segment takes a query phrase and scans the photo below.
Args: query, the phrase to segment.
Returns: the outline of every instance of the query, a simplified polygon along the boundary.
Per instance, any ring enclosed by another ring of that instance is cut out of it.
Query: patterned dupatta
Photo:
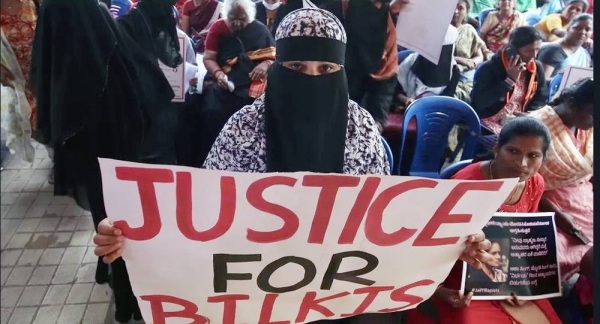
[[[486,41],[488,49],[495,53],[502,47],[505,45],[504,41],[510,34],[512,30],[516,27],[517,19],[517,13],[513,13],[505,22],[499,21],[495,26],[491,28],[486,37]]]
[[[578,129],[577,136],[569,129],[565,126],[561,119],[556,113],[552,107],[547,106],[529,114],[533,117],[540,119],[550,130],[552,137],[552,144],[548,150],[546,159],[539,172],[544,178],[546,186],[546,191],[564,187],[574,183],[589,179],[593,174],[593,128],[586,131]]]

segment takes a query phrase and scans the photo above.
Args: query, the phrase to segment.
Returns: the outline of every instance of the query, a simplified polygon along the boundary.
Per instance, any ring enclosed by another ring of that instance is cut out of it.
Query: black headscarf
[[[38,140],[45,144],[55,147],[87,125],[96,122],[102,111],[112,107],[100,107],[101,98],[107,95],[107,84],[113,77],[109,73],[118,71],[121,84],[134,90],[138,88],[135,68],[128,52],[119,45],[122,40],[115,23],[106,7],[99,5],[98,0],[45,0],[41,5],[33,44],[31,74],[31,84],[36,96],[37,106]],[[134,113],[140,115],[140,98],[136,92],[121,99],[124,105],[130,108]],[[114,70],[108,68],[114,66]]]
[[[291,13],[282,20],[276,35],[277,59],[269,73],[265,101],[266,151],[267,172],[296,172],[303,171],[325,173],[343,173],[346,134],[348,119],[348,91],[346,74],[344,69],[331,74],[312,76],[286,68],[281,63],[287,61],[325,61],[343,65],[346,37],[343,27],[337,18],[329,12],[318,9],[300,9]]]
[[[447,86],[449,81],[451,80],[453,67],[455,42],[458,35],[458,33],[455,27],[450,25],[447,31],[442,47],[438,63],[435,64],[419,54],[411,68],[411,70],[427,87],[438,87]]]

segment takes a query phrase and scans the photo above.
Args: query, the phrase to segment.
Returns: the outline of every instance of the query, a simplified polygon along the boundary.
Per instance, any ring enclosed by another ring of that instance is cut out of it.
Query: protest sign
[[[473,300],[503,300],[511,297],[512,292],[523,300],[533,300],[561,296],[561,290],[560,273],[557,259],[556,230],[554,220],[554,213],[536,213],[530,214],[496,213],[483,230],[487,237],[492,243],[492,248],[489,252],[494,258],[480,270],[464,265],[463,270],[463,280],[462,291],[473,291]]]
[[[173,97],[172,102],[185,102],[185,91],[186,87],[185,83],[186,69],[186,64],[185,60],[186,54],[186,42],[187,40],[183,37],[178,37],[180,48],[180,52],[184,60],[178,67],[174,68],[169,67],[160,61],[159,62],[159,66],[165,75],[175,94],[174,99]]]
[[[322,319],[334,319],[366,313],[399,311],[413,308],[432,295],[439,283],[443,281],[464,249],[467,236],[479,232],[516,185],[517,179],[479,181],[445,180],[390,176],[365,176],[301,173],[240,173],[171,166],[147,165],[104,159],[100,159],[106,211],[110,220],[123,231],[125,238],[123,254],[133,288],[146,321],[153,324],[174,323],[279,323],[305,323]]]

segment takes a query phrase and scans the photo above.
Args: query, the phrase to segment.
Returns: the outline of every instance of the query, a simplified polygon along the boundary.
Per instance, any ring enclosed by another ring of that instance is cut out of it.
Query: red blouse
[[[450,305],[441,301],[435,301],[440,315],[440,323],[445,324],[462,324],[481,323],[484,318],[486,324],[508,324],[519,323],[501,306],[499,301],[473,301],[468,307],[458,308],[454,308]],[[507,205],[503,204],[498,211],[504,212],[525,213],[531,213],[538,212],[538,206],[544,191],[544,181],[542,176],[536,173],[534,176],[527,180],[526,186],[519,201],[512,205]],[[472,180],[487,180],[482,171],[481,164],[484,162],[480,162],[469,165],[454,175],[453,179]],[[458,261],[455,265],[443,285],[449,289],[460,290],[463,266],[463,261]],[[560,324],[562,323],[547,299],[532,301],[546,316],[551,324]]]

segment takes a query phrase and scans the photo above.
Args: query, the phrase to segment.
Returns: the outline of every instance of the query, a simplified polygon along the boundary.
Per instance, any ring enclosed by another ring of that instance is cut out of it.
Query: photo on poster
[[[491,248],[488,253],[492,256],[491,260],[483,264],[480,270],[465,264],[463,268],[463,275],[462,290],[466,292],[473,292],[473,300],[500,300],[511,298],[511,294],[515,294],[522,300],[542,299],[561,295],[560,274],[558,264],[556,241],[556,230],[553,213],[520,214],[516,213],[496,213],[483,229],[487,239],[492,243]]]

